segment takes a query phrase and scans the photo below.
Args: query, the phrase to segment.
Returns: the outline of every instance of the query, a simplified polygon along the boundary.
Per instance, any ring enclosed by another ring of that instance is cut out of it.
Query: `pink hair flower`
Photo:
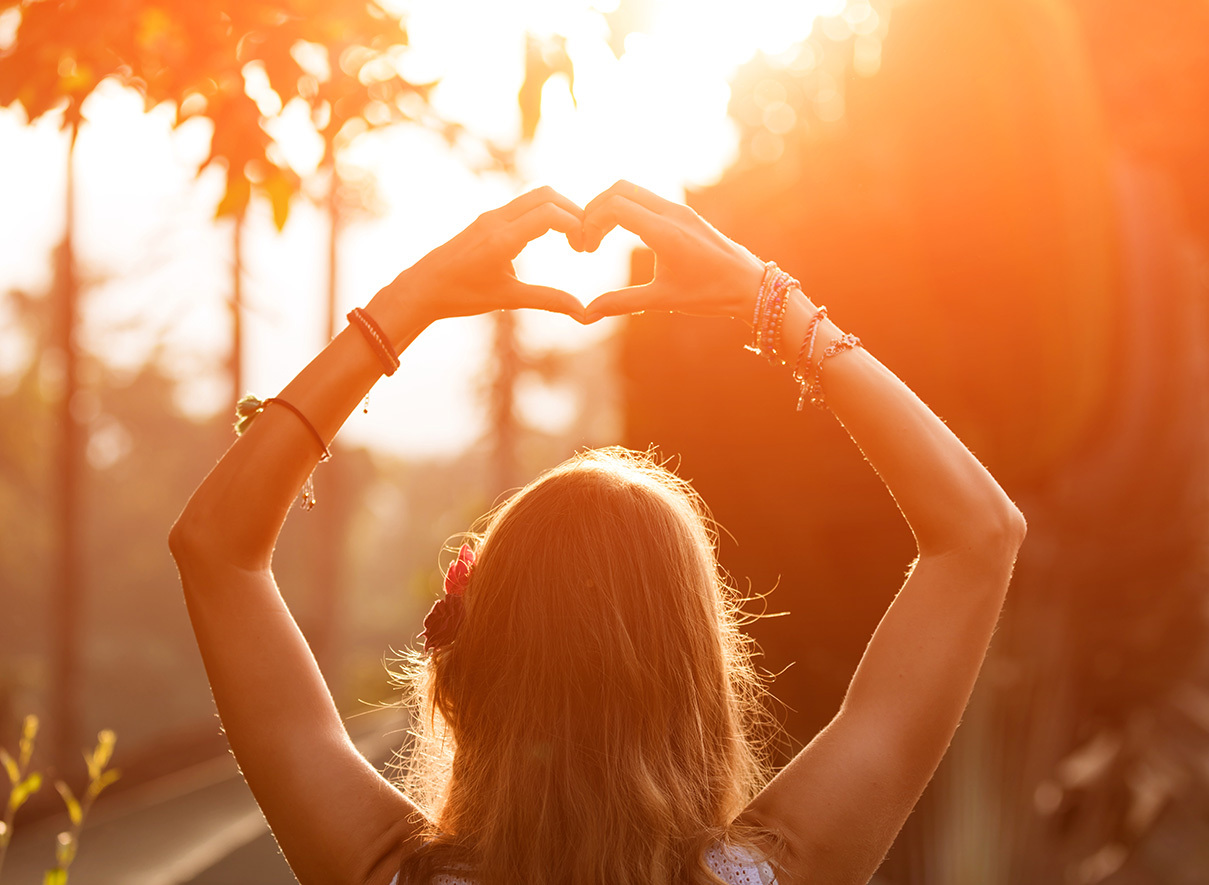
[[[424,640],[424,651],[429,652],[448,645],[456,636],[464,615],[464,595],[475,558],[474,550],[467,544],[463,544],[455,561],[449,568],[444,577],[444,598],[436,601],[424,619],[421,636]]]

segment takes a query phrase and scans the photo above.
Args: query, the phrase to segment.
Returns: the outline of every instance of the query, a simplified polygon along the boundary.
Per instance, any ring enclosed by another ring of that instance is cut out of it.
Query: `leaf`
[[[62,869],[65,873],[75,859],[78,847],[74,832],[63,831],[58,834],[56,848],[56,854],[57,868]]]
[[[67,807],[70,819],[74,826],[79,826],[82,821],[82,808],[69,787],[64,781],[56,780],[55,785]]]
[[[270,201],[273,211],[274,222],[279,232],[283,229],[288,218],[292,197],[300,191],[301,183],[297,176],[279,168],[274,169],[262,186]]]
[[[111,729],[105,729],[98,733],[98,741],[94,756],[94,760],[100,769],[104,769],[108,764],[112,757],[112,753],[116,742],[116,735]]]
[[[60,867],[57,867],[46,871],[44,875],[43,885],[66,885],[67,881],[67,870]]]
[[[31,714],[24,717],[19,747],[20,765],[22,771],[27,767],[33,752],[34,742],[38,731],[39,721],[36,715]]]
[[[30,796],[40,789],[42,782],[42,776],[39,772],[30,775],[23,781],[15,786],[9,796],[9,809],[14,812],[20,808]]]
[[[116,769],[111,769],[104,772],[96,779],[91,782],[88,789],[88,794],[95,798],[107,787],[120,778],[120,770]]]
[[[218,206],[215,215],[217,219],[226,216],[242,216],[246,210],[250,199],[251,189],[250,182],[241,174],[232,175],[228,174],[227,188]]]
[[[20,771],[16,761],[6,750],[0,747],[0,764],[2,764],[10,780],[10,783],[15,786],[20,779]]]

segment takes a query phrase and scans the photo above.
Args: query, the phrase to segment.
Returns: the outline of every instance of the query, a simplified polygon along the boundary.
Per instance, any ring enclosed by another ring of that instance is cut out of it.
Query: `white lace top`
[[[737,846],[714,845],[706,852],[704,859],[712,871],[730,885],[776,885],[776,880],[770,865],[765,861],[759,861],[746,850]],[[433,885],[475,885],[473,879],[443,874],[434,878]],[[392,880],[391,885],[397,885],[397,876]]]

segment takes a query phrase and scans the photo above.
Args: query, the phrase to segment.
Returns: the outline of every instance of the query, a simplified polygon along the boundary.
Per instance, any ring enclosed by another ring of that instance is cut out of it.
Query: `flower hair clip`
[[[445,596],[434,603],[423,622],[424,629],[420,635],[424,640],[424,651],[430,652],[446,646],[456,637],[464,615],[464,594],[475,559],[474,550],[467,544],[463,544],[455,561],[451,564],[444,577],[444,588]]]

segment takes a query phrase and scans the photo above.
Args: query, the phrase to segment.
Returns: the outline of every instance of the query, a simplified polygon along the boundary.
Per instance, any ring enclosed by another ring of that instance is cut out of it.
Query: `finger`
[[[585,310],[585,323],[592,323],[604,317],[625,315],[639,312],[648,309],[671,309],[665,304],[665,289],[656,282],[603,293],[588,304]]]
[[[544,203],[551,203],[560,207],[573,216],[582,217],[583,211],[579,206],[549,186],[544,186],[528,192],[514,199],[500,210],[504,219],[508,221],[516,220],[528,212]]]
[[[577,251],[583,251],[584,238],[581,217],[552,202],[543,202],[530,209],[522,215],[507,223],[503,232],[503,237],[511,256],[515,257],[528,243],[553,229],[565,234],[571,247]]]
[[[622,195],[614,195],[598,205],[589,213],[585,211],[583,226],[584,230],[583,244],[585,251],[594,252],[606,234],[618,225],[638,235],[648,247],[658,251],[658,243],[663,241],[663,235],[669,231],[672,221]]]
[[[536,309],[565,314],[581,322],[585,322],[585,310],[583,304],[571,294],[557,288],[524,283],[518,280],[514,282],[507,288],[502,306],[508,309]]]
[[[589,202],[584,208],[584,214],[587,215],[589,210],[605,202],[611,197],[620,196],[639,204],[653,212],[661,214],[674,207],[679,205],[629,181],[620,180]]]

